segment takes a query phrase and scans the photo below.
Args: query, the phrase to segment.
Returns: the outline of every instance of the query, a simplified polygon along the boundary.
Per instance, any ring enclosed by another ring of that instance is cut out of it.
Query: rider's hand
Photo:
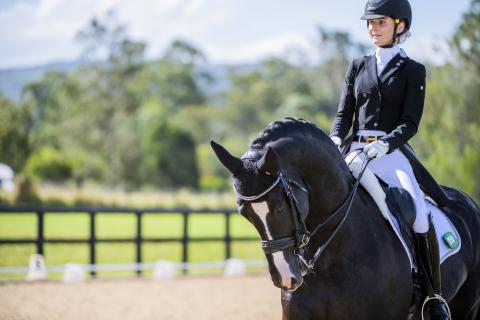
[[[378,158],[386,154],[389,150],[389,146],[388,142],[380,140],[378,140],[368,144],[364,147],[363,151],[367,156],[369,159]]]
[[[336,136],[332,136],[330,137],[331,139],[337,147],[339,149],[341,148],[342,140],[340,137]]]

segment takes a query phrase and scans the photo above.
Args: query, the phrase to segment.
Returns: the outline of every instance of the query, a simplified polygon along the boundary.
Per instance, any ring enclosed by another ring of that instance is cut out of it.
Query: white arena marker
[[[175,266],[172,262],[160,260],[155,263],[154,271],[153,276],[154,279],[157,280],[171,279],[175,277]]]
[[[64,268],[63,281],[65,283],[80,283],[84,281],[84,270],[82,265],[78,264],[71,263],[67,263]]]
[[[224,276],[228,277],[237,276],[241,276],[245,275],[246,271],[246,264],[243,260],[231,258],[225,261],[225,263]]]
[[[31,281],[47,279],[47,273],[45,261],[43,255],[39,254],[33,254],[30,258],[29,265],[29,269],[26,280]]]

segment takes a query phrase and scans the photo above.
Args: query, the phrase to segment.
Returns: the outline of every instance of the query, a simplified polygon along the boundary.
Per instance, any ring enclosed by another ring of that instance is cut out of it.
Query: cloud
[[[0,68],[11,66],[22,66],[47,62],[53,60],[69,60],[77,58],[81,51],[79,45],[75,43],[74,36],[94,16],[104,16],[107,11],[114,8],[121,22],[125,22],[129,26],[133,37],[137,37],[153,45],[157,55],[162,48],[178,34],[187,35],[195,24],[202,30],[205,19],[198,19],[197,12],[207,8],[205,0],[195,0],[189,1],[185,4],[185,0],[164,0],[160,1],[140,0],[135,1],[125,0],[89,0],[75,1],[53,0],[40,0],[36,2],[18,2],[0,11],[0,25],[9,27],[0,29],[0,40],[2,44],[0,51]]]
[[[350,32],[354,39],[368,42],[365,27],[358,21],[358,12],[363,11],[363,4],[354,5],[337,2],[329,3],[329,10],[323,11],[326,1],[298,0],[294,2],[279,2],[272,0],[263,0],[259,2],[254,0],[135,0],[21,0],[0,8],[0,68],[31,65],[61,60],[71,60],[80,56],[81,48],[74,40],[74,35],[94,16],[104,16],[109,9],[115,9],[119,21],[127,24],[129,33],[133,38],[147,43],[147,58],[157,58],[169,43],[176,38],[188,39],[206,52],[212,62],[234,62],[258,60],[263,57],[284,52],[293,46],[297,46],[303,50],[311,51],[309,33],[315,32],[315,27],[321,24],[330,29],[340,29]],[[406,43],[407,52],[415,57],[433,56],[430,44],[438,42],[432,32],[444,34],[443,29],[451,28],[452,23],[445,23],[442,30],[437,30],[440,26],[428,24],[420,26],[422,19],[430,14],[430,8],[420,6],[416,13],[418,17],[418,30],[424,32],[418,39],[413,38]],[[452,3],[450,7],[441,8],[451,16],[458,16],[461,8]],[[340,18],[335,12],[343,12]],[[457,10],[454,15],[452,7]]]
[[[213,60],[224,63],[233,63],[252,62],[269,57],[282,55],[285,55],[292,51],[300,50],[304,52],[308,55],[312,54],[315,50],[306,35],[294,33],[284,33],[273,36],[264,38],[244,44],[240,46],[224,46],[220,43],[206,46],[208,56],[210,56]]]

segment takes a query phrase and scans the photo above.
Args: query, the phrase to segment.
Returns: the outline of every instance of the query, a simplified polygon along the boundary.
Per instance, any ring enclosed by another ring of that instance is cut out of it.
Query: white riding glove
[[[336,136],[332,136],[330,137],[331,139],[337,147],[339,149],[341,148],[342,140],[340,137]]]
[[[364,148],[363,151],[367,156],[367,157],[371,159],[375,158],[379,158],[384,155],[389,151],[389,143],[385,141],[379,140],[367,144]]]

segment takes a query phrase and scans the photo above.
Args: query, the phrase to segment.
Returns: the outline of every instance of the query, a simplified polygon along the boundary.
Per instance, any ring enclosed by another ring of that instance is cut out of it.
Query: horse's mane
[[[303,119],[290,117],[286,117],[268,125],[268,127],[253,140],[250,146],[250,150],[258,151],[263,149],[267,143],[277,140],[288,135],[300,134],[305,137],[312,135],[318,141],[324,140],[329,137],[322,129],[315,124],[309,121]]]

